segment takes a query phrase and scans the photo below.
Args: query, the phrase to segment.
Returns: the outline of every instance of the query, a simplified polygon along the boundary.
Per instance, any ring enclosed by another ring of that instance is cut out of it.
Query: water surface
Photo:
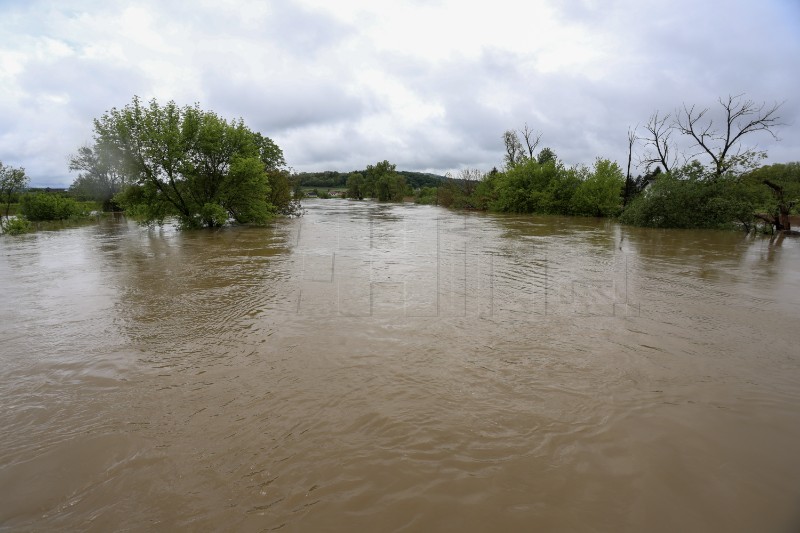
[[[0,240],[0,530],[461,531],[796,531],[800,523],[800,273],[800,243],[722,232],[636,229],[592,219],[461,214],[434,207],[328,200],[307,203],[304,218],[278,221],[273,227],[180,232],[170,227],[148,230],[119,219],[92,226]]]

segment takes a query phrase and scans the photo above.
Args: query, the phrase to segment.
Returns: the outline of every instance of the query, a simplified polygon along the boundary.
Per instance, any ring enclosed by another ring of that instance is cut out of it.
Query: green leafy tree
[[[387,201],[402,202],[406,191],[406,185],[405,178],[396,172],[396,165],[389,163],[386,159],[373,165],[368,165],[365,171],[364,178],[364,188],[362,192],[364,197],[373,197],[380,201]]]
[[[349,174],[346,182],[347,188],[346,194],[348,198],[359,200],[363,200],[364,196],[365,181],[364,176],[360,173],[354,172]]]
[[[95,145],[131,185],[117,197],[125,208],[148,223],[162,222],[166,216],[176,215],[184,227],[220,226],[230,219],[240,223],[264,224],[277,209],[269,200],[270,188],[268,173],[284,165],[282,152],[271,140],[247,128],[241,119],[229,122],[212,112],[201,110],[197,105],[180,108],[172,101],[161,107],[155,99],[144,105],[137,96],[133,101],[121,109],[114,108],[95,121]]]
[[[275,168],[267,172],[270,189],[268,197],[268,201],[280,214],[294,214],[297,209],[293,197],[293,188],[291,176],[288,170]]]
[[[498,177],[502,174],[494,167],[489,173],[485,174],[475,188],[472,198],[472,205],[477,209],[487,211],[493,203],[497,200],[497,187]]]
[[[569,214],[571,198],[581,181],[580,169],[568,169],[552,160],[547,160],[543,165],[533,159],[528,159],[510,169],[496,178],[496,199],[489,205],[493,210],[520,213]]]
[[[740,177],[731,174],[716,178],[713,169],[708,169],[696,160],[669,173],[662,173],[639,195],[630,202],[621,216],[623,222],[635,225],[653,227],[694,228],[721,228],[741,226],[748,230],[753,220],[753,209],[752,196]]]
[[[536,159],[539,164],[543,165],[550,162],[557,163],[558,159],[556,154],[550,147],[545,147],[538,154]]]
[[[437,199],[438,189],[435,187],[423,187],[415,194],[415,203],[425,205],[432,205],[437,204]]]
[[[29,184],[29,179],[25,172],[24,168],[18,168],[6,166],[0,161],[0,201],[4,209],[4,213],[0,215],[0,226],[5,232],[10,222],[10,213],[11,205],[17,199],[19,195]]]
[[[773,225],[776,230],[791,230],[790,215],[800,200],[800,162],[768,165],[752,171],[744,177],[744,181],[756,199],[757,217]]]
[[[522,143],[519,138],[518,133],[514,130],[508,130],[504,132],[503,137],[506,153],[504,158],[506,168],[510,169],[526,160],[525,152]]]
[[[620,211],[623,191],[625,184],[625,177],[621,169],[616,163],[606,159],[598,159],[595,163],[594,168],[575,190],[571,200],[571,212],[576,215],[601,217],[606,216],[616,216]]]

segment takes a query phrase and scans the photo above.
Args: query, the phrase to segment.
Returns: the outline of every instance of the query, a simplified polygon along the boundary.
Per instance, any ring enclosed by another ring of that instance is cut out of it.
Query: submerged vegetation
[[[417,196],[418,203],[434,203],[448,207],[509,212],[608,217],[618,217],[624,223],[641,226],[667,228],[741,228],[748,232],[755,229],[758,221],[764,222],[764,231],[790,231],[790,214],[795,212],[800,194],[800,162],[759,166],[767,153],[743,145],[744,140],[757,131],[772,134],[779,124],[778,105],[767,107],[736,95],[719,100],[720,112],[715,123],[708,110],[685,106],[673,115],[652,114],[641,136],[634,130],[629,132],[627,173],[623,172],[618,164],[599,157],[592,168],[564,165],[550,147],[535,153],[542,137],[525,126],[521,131],[508,130],[504,134],[505,154],[504,169],[484,173],[470,169],[461,171],[457,177],[450,176],[436,190],[420,189]],[[631,177],[631,166],[637,142],[645,148],[637,158],[646,172],[644,176]],[[680,146],[695,153],[693,157],[681,156]],[[680,136],[689,141],[681,145],[677,140]]]
[[[671,114],[653,113],[644,127],[629,130],[627,168],[599,156],[592,166],[564,164],[551,147],[537,149],[543,136],[525,125],[521,131],[508,130],[501,136],[505,151],[501,170],[463,169],[453,176],[399,170],[387,159],[353,172],[290,173],[281,149],[269,138],[247,127],[241,119],[229,121],[197,106],[178,107],[173,101],[161,106],[155,99],[145,104],[137,97],[121,109],[112,109],[94,121],[94,144],[81,147],[69,160],[69,170],[79,172],[68,192],[30,192],[25,169],[0,166],[0,230],[8,235],[31,231],[31,222],[81,218],[94,209],[121,211],[145,224],[160,224],[172,217],[184,228],[218,227],[230,223],[262,225],[278,214],[297,215],[304,189],[317,198],[345,197],[398,203],[413,197],[415,202],[457,209],[617,218],[623,223],[656,228],[741,228],[750,232],[761,222],[763,231],[789,231],[800,195],[800,163],[760,165],[767,153],[746,146],[743,141],[759,131],[772,135],[779,124],[778,105],[767,107],[735,95],[719,101],[719,112],[713,120],[711,110],[685,106]],[[637,166],[646,172],[634,178],[630,171]]]

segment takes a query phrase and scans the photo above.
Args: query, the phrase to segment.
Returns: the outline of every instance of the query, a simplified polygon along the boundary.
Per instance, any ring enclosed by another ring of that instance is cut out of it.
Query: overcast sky
[[[391,1],[365,0],[186,1],[0,0],[0,162],[25,167],[35,186],[68,186],[76,176],[68,172],[67,159],[80,145],[92,143],[92,119],[113,107],[124,107],[134,95],[182,104],[196,103],[229,118],[242,117],[247,125],[274,139],[284,151],[288,164],[296,171],[332,170],[351,171],[387,158],[401,169],[443,173],[469,167],[488,170],[503,163],[502,131],[528,126],[542,133],[542,146],[550,146],[566,164],[592,163],[598,155],[625,162],[627,128],[646,122],[652,111],[670,112],[685,103],[714,108],[719,97],[742,93],[759,102],[783,102],[778,141],[760,134],[746,140],[769,153],[769,162],[800,161],[800,0],[661,0]]]

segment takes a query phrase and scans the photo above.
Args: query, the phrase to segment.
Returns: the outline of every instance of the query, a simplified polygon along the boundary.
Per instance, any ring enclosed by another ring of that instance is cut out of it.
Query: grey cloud
[[[111,107],[120,107],[129,102],[133,95],[147,87],[147,79],[134,67],[125,67],[77,57],[71,57],[55,61],[36,61],[29,64],[19,78],[20,85],[26,91],[25,104],[34,107],[49,95],[54,96],[62,95],[69,98],[71,112],[76,116],[95,117]]]
[[[347,92],[344,88],[320,79],[279,79],[261,84],[251,81],[232,82],[229,80],[207,77],[205,81],[210,106],[216,111],[227,116],[242,116],[250,126],[269,135],[274,135],[283,131],[313,125],[322,125],[346,120],[350,121],[357,120],[365,113],[368,103]]]
[[[625,161],[627,127],[645,123],[652,111],[671,112],[683,103],[714,107],[718,97],[741,92],[758,101],[789,100],[780,112],[787,125],[778,130],[779,144],[766,137],[747,139],[770,153],[770,161],[797,160],[800,143],[800,102],[793,101],[800,78],[800,36],[796,22],[800,9],[788,2],[768,2],[754,10],[742,0],[734,0],[727,9],[686,0],[656,4],[616,0],[601,5],[575,0],[559,3],[563,21],[584,31],[589,39],[595,32],[616,55],[606,56],[590,72],[539,72],[533,67],[538,59],[525,50],[498,50],[489,41],[478,58],[456,55],[440,61],[365,48],[358,28],[345,25],[324,12],[316,12],[289,1],[272,2],[265,16],[210,6],[190,7],[152,2],[160,17],[186,29],[175,35],[196,38],[197,42],[177,43],[181,50],[195,50],[182,65],[199,83],[177,87],[176,100],[188,97],[227,117],[243,117],[248,125],[274,138],[284,150],[289,164],[299,170],[353,170],[386,158],[404,169],[445,171],[469,166],[487,170],[503,161],[502,131],[525,124],[543,133],[542,146],[552,147],[565,162],[590,164],[598,156]],[[74,57],[59,63],[30,62],[17,82],[25,95],[24,110],[0,101],[5,120],[0,125],[0,160],[15,156],[25,166],[53,176],[65,165],[66,155],[91,135],[91,119],[110,107],[126,104],[133,94],[148,95],[157,80],[148,79],[135,65],[104,64]],[[362,70],[380,71],[427,103],[439,106],[444,112],[419,125],[399,117],[375,135],[369,134],[391,111],[393,104],[371,87],[357,84]],[[53,15],[40,30],[57,36],[62,15]],[[63,94],[70,98],[64,109],[55,107],[45,96]],[[37,3],[36,14],[48,11]]]

